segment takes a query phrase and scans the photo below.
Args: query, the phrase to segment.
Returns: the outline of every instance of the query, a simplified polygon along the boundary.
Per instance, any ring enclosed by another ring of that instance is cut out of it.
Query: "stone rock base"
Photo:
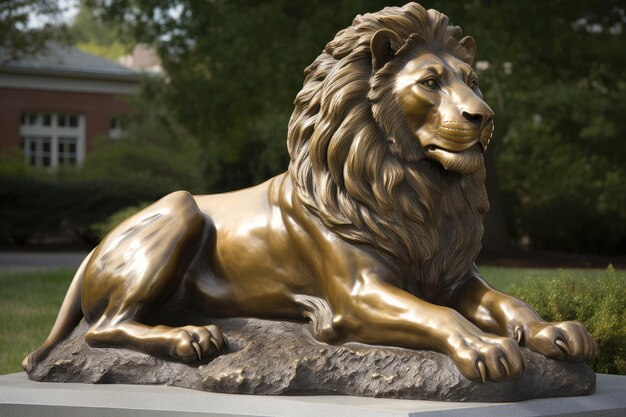
[[[359,396],[452,401],[504,402],[546,397],[585,395],[593,393],[595,388],[595,374],[587,364],[554,361],[523,348],[528,369],[521,375],[505,381],[483,383],[466,379],[447,356],[440,353],[351,343],[337,346],[320,343],[313,339],[304,324],[253,319],[233,319],[211,320],[198,316],[187,317],[183,323],[177,322],[175,317],[170,317],[170,325],[213,323],[219,325],[228,341],[230,350],[215,358],[192,364],[188,364],[123,349],[89,347],[84,340],[87,323],[81,323],[70,336],[28,372],[29,378],[39,381],[72,382],[92,383],[159,384],[223,393],[276,395],[283,394],[326,394],[333,393]]]

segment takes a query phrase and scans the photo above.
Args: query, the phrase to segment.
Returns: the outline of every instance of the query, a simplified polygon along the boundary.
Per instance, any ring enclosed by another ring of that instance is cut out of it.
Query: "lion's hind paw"
[[[186,362],[193,362],[216,356],[227,347],[227,343],[220,329],[216,325],[198,326],[190,326],[179,327],[171,329],[168,333],[170,333],[171,343],[169,352],[170,356],[181,359]]]

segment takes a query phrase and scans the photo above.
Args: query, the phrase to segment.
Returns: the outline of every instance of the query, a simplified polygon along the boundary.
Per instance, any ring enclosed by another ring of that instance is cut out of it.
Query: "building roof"
[[[14,61],[2,59],[2,54],[0,50],[0,72],[16,73],[92,79],[103,79],[134,82],[139,81],[140,76],[138,72],[98,56],[84,52],[74,47],[49,44],[46,50],[36,55],[24,57]]]

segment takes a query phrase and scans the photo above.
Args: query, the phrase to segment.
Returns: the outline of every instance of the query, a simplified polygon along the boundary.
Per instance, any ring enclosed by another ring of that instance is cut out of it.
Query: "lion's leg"
[[[332,323],[333,329],[340,338],[366,343],[438,350],[448,355],[464,375],[470,379],[497,380],[519,374],[524,368],[525,364],[518,346],[512,339],[485,333],[452,309],[426,302],[394,286],[374,278],[370,275],[365,279],[359,280],[358,284],[352,288],[337,285],[331,302],[334,316]]]
[[[557,322],[550,323],[543,320],[536,311],[523,301],[494,289],[481,278],[475,266],[470,278],[459,291],[452,302],[451,306],[472,322],[485,331],[510,337],[516,340],[520,344],[554,359],[567,359],[575,361],[592,359],[596,353],[597,347],[591,336],[581,323],[573,321]]]
[[[196,360],[215,354],[223,347],[224,340],[217,326],[185,326],[174,328],[160,325],[152,326],[145,324],[158,307],[173,297],[181,287],[183,279],[206,234],[206,219],[195,204],[192,196],[185,192],[178,192],[169,195],[125,221],[106,237],[94,252],[86,268],[82,291],[82,306],[86,321],[92,325],[85,336],[88,344],[97,347],[115,347],[128,348],[153,354],[168,355],[187,361]]]
[[[104,322],[99,323],[88,331],[85,337],[89,345],[93,347],[119,347],[130,348],[155,355],[167,355],[188,362],[201,360],[206,357],[216,356],[224,345],[224,340],[218,327],[213,325],[203,326],[193,326],[171,327],[161,325],[155,326],[149,326],[133,320],[126,320],[116,324]]]

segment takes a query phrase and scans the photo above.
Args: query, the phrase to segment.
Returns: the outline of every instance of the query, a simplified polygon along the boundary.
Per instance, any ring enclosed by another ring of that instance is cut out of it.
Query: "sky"
[[[74,17],[78,12],[79,6],[79,0],[58,0],[59,7],[62,11],[61,17],[62,21],[68,23],[72,21]],[[46,17],[36,13],[30,13],[29,18],[28,27],[33,28],[41,27],[50,20]]]

